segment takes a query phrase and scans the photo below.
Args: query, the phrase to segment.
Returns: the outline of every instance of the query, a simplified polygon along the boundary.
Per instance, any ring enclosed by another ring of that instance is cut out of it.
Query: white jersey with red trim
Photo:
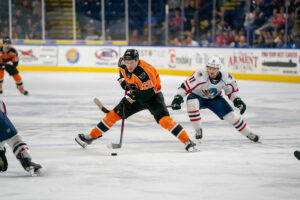
[[[192,93],[206,99],[212,99],[216,97],[217,96],[222,95],[222,91],[224,91],[225,95],[227,95],[230,100],[232,101],[236,98],[237,98],[238,87],[235,79],[229,73],[220,71],[220,80],[215,83],[210,79],[207,71],[206,68],[198,71],[195,71],[193,75],[187,78],[181,85],[178,89],[178,90],[177,94],[182,96],[183,97],[187,96],[187,95]]]

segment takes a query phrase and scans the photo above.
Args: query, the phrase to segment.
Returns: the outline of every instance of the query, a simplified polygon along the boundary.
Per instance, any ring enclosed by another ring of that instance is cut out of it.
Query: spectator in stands
[[[196,32],[197,34],[196,27],[196,23],[194,18],[191,18],[189,21],[187,28],[187,31],[191,32],[191,33],[194,39],[195,37],[196,39]]]
[[[199,45],[195,40],[194,41],[190,32],[188,32],[188,34],[187,32],[185,36],[184,34],[184,37],[183,46],[194,47],[199,46]]]
[[[180,42],[179,38],[175,37],[174,37],[172,41],[171,39],[170,45],[173,46],[182,46],[181,42]]]
[[[154,16],[153,11],[151,11],[151,20],[150,18],[151,22],[151,28],[153,28],[157,27],[157,19],[155,15]],[[148,28],[148,20],[149,20],[148,16],[147,16],[144,21],[144,28]]]
[[[92,41],[100,40],[99,34],[97,33],[95,28],[91,27],[93,28],[90,28],[88,34],[85,38],[85,40],[94,40]]]
[[[266,44],[265,43],[263,35],[259,35],[258,38],[254,43],[254,47],[256,48],[260,48],[265,47]]]
[[[300,35],[300,0],[296,0],[295,4],[294,2],[295,12],[295,17],[293,29],[293,34],[298,35]]]
[[[207,32],[205,36],[204,36],[200,42],[201,46],[206,47],[208,47],[213,46],[213,42],[214,42],[211,32]]]
[[[246,37],[244,36],[240,36],[240,40],[238,46],[236,47],[241,48],[249,48],[249,47],[246,41]]]
[[[201,22],[200,30],[200,34],[206,35],[206,33],[211,31],[212,28],[210,22],[206,19]]]
[[[231,42],[229,46],[232,47],[238,47],[239,45],[240,37],[237,33],[234,37],[233,41]]]
[[[181,16],[181,14],[179,10],[177,10],[176,9],[175,14],[173,18],[171,18],[170,28],[170,31],[175,32],[175,34],[181,30],[181,27],[183,20]]]
[[[24,29],[19,25],[18,24],[15,28],[15,33],[13,30],[13,35],[14,37],[12,38],[21,40],[28,39],[29,39],[29,37],[27,33],[25,33]]]
[[[285,15],[285,11],[284,7],[280,7],[280,9],[279,13],[276,14],[273,22],[274,24],[275,30],[276,30],[280,29],[284,27],[286,17]]]
[[[253,9],[250,13],[246,13],[244,21],[244,27],[247,28],[248,28],[248,22],[249,24],[249,28],[251,28],[251,27],[254,23],[255,19],[257,18],[257,14],[255,9]]]
[[[139,34],[138,29],[133,29],[133,30],[129,37],[129,45],[141,45],[142,43],[142,38]]]

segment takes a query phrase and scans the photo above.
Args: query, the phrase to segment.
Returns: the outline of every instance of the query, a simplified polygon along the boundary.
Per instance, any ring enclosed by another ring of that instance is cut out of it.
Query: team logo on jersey
[[[78,61],[80,57],[80,56],[79,52],[75,49],[69,49],[71,50],[67,51],[66,56],[66,58],[68,62],[73,64],[78,62]]]
[[[145,79],[146,77],[146,73],[144,72],[140,75],[139,76],[140,79]]]
[[[203,93],[207,96],[213,96],[217,94],[217,89],[215,88],[211,88],[207,90],[202,90]]]

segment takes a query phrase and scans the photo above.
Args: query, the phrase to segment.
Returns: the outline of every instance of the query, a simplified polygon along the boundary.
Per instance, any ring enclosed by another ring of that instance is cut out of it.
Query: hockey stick
[[[122,118],[121,132],[120,137],[120,142],[118,144],[114,143],[107,144],[107,147],[111,149],[117,149],[122,147],[123,134],[124,130],[125,114],[125,103],[123,103]],[[125,89],[125,95],[123,96],[126,96],[127,92],[127,86]]]
[[[94,101],[94,102],[99,108],[101,110],[105,113],[108,113],[109,111],[96,96],[93,101]],[[172,105],[168,105],[165,107],[169,108],[172,108]]]
[[[100,100],[96,97],[95,97],[93,101],[94,101],[94,102],[99,108],[101,110],[105,113],[108,113],[110,111],[104,107]]]

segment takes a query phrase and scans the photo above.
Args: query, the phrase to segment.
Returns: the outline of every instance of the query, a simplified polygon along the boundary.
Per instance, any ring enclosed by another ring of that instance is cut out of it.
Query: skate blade
[[[191,147],[193,148],[189,148],[188,151],[190,153],[195,153],[200,151],[201,150],[197,147]]]
[[[76,137],[75,140],[82,148],[86,148],[87,144],[84,142],[78,137]]]
[[[119,144],[109,143],[108,145],[107,143],[107,148],[112,149],[116,149],[121,148],[121,145]]]
[[[41,174],[41,169],[37,169],[37,171],[34,167],[30,167],[28,173],[29,171],[29,173],[31,177],[35,177]]]

